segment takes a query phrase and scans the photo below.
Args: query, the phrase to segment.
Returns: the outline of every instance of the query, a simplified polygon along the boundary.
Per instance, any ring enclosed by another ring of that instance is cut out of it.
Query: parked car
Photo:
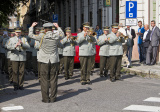
[[[75,46],[76,56],[74,58],[74,63],[80,63],[79,54],[79,46],[77,46],[79,45]],[[96,50],[95,63],[99,63],[100,62],[100,58],[99,53],[100,46],[96,45]],[[77,37],[77,33],[72,33],[72,35],[76,38]]]

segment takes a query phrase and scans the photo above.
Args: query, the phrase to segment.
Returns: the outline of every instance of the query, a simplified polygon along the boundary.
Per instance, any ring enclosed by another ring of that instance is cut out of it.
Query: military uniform
[[[110,63],[110,79],[113,83],[115,80],[119,80],[121,78],[120,74],[121,66],[123,51],[122,43],[124,42],[124,38],[117,37],[116,34],[115,35],[112,31],[108,36],[107,34],[107,38],[109,38],[110,47],[109,49],[109,53],[110,59],[109,57]],[[114,24],[113,23],[112,28],[118,28],[118,24]]]
[[[92,44],[93,49],[94,49],[92,53],[94,54],[91,56],[91,72],[94,72],[95,60],[96,51],[97,37],[96,35],[93,35],[94,31],[94,28],[92,27],[91,26],[89,30],[92,34],[90,35],[94,38],[91,39],[93,39]]]
[[[11,84],[13,81],[13,74],[12,65],[12,61],[10,60],[11,52],[12,54],[11,50],[8,50],[7,48],[7,57],[8,61],[7,59],[8,64],[8,68],[9,80]],[[5,45],[6,49],[9,43],[9,39],[8,39]],[[10,33],[14,34],[16,32],[12,31]],[[11,36],[10,38],[12,38]]]
[[[38,76],[37,71],[37,49],[34,48],[35,44],[35,40],[33,39],[31,39],[29,45],[30,43],[30,46],[32,50],[32,61],[33,73],[36,75],[34,76]]]
[[[33,48],[31,46],[30,48],[26,50],[26,69],[28,72],[31,71],[32,67],[32,63],[31,65],[32,59],[32,50]],[[27,35],[25,35],[26,38],[28,43],[30,44],[31,40],[29,36]]]
[[[40,42],[40,47],[38,57],[38,61],[41,62],[41,66],[40,73],[41,78],[40,79],[41,83],[42,101],[47,103],[50,102],[54,102],[56,100],[57,92],[57,84],[58,76],[56,72],[57,72],[58,68],[59,57],[58,52],[57,43],[60,37],[59,33],[60,35],[61,33],[63,38],[64,34],[62,30],[58,26],[58,33],[54,33],[51,31],[50,30],[53,25],[53,23],[46,23],[42,26],[47,29],[48,27],[49,31],[47,31],[45,35],[41,34],[36,36],[36,35],[33,34],[33,27],[30,27],[29,30],[29,36],[34,39]],[[49,86],[50,84],[51,92],[50,90],[51,95],[49,97]]]
[[[110,46],[108,41],[106,41],[104,40],[108,37],[106,36],[108,35],[104,34],[100,36],[99,37],[98,42],[97,42],[100,47],[99,53],[100,59],[100,74],[101,78],[103,75],[106,76],[107,76],[109,68],[109,50]],[[104,30],[107,30],[105,31],[109,30],[110,27],[106,26],[105,28],[104,26]]]
[[[78,34],[77,39],[77,44],[79,44],[79,54],[80,58],[81,72],[81,83],[82,85],[89,84],[90,84],[90,80],[91,68],[91,56],[93,56],[94,47],[93,49],[92,45],[92,41],[95,39],[93,39],[94,37],[87,35],[88,36],[84,36],[85,32],[83,30],[82,32]],[[89,29],[89,23],[85,23],[84,22],[83,27],[88,27]]]
[[[76,41],[71,39],[71,36],[67,37],[67,36],[62,40],[61,41],[61,42],[63,46],[63,53],[64,63],[65,77],[66,80],[72,77],[73,75],[74,62],[75,50]],[[71,31],[70,27],[67,27],[66,30],[66,32],[71,33]]]
[[[62,40],[60,39],[59,38],[58,45],[58,52],[60,61],[59,64],[58,74],[62,74],[63,72],[64,63],[63,52],[63,46],[60,41]]]
[[[7,46],[7,49],[11,50],[10,59],[12,62],[13,77],[14,89],[15,90],[19,89],[18,88],[22,90],[23,90],[24,78],[25,60],[26,62],[26,49],[30,48],[29,44],[28,43],[26,38],[24,37],[18,36],[20,37],[15,36],[15,37],[10,38]],[[16,47],[16,45],[19,41],[20,39],[22,43],[21,45],[20,43],[20,45]],[[21,30],[17,28],[15,31],[16,32],[21,32]]]
[[[40,45],[39,41],[36,41],[35,39],[35,43],[34,47],[37,51],[37,65],[38,63],[37,67],[38,71],[37,69],[38,73],[38,78],[40,81],[40,69],[41,61],[40,63],[38,59],[39,53],[39,49]],[[44,34],[43,33],[43,35],[44,35]]]

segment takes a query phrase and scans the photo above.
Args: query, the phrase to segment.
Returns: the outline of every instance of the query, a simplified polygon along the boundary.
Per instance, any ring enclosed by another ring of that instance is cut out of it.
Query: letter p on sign
[[[131,2],[129,2],[129,12],[132,10],[130,9],[134,7],[134,4]]]

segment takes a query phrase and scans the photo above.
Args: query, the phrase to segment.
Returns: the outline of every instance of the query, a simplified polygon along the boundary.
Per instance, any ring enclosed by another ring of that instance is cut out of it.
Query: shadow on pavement
[[[61,94],[61,96],[58,96],[56,102],[70,98],[85,92],[87,92],[93,89],[89,88],[86,88],[88,89],[82,89],[74,90],[72,89],[64,91],[63,90],[59,90],[58,94]]]

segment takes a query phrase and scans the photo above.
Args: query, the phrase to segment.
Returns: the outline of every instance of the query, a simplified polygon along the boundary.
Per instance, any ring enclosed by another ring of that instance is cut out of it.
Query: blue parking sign
[[[58,14],[53,14],[53,22],[58,22]]]
[[[137,1],[126,1],[126,18],[137,18]]]

